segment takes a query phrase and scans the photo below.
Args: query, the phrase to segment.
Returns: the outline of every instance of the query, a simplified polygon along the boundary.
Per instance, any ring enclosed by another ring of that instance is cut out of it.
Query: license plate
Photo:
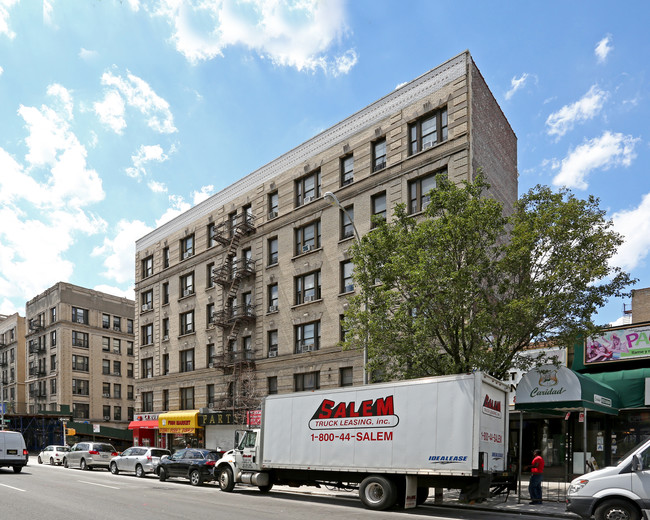
[[[7,454],[10,455],[16,455],[18,454],[17,450],[13,449],[13,450],[11,449],[9,450],[7,450]]]
[[[102,458],[109,458],[109,455],[108,454],[104,454],[103,453]]]

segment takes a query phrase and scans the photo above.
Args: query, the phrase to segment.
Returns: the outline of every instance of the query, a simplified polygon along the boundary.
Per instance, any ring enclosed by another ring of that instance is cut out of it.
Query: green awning
[[[559,411],[577,411],[585,409],[610,414],[617,415],[620,407],[620,398],[618,394],[612,387],[578,373],[566,367],[558,367],[554,365],[545,365],[531,370],[523,376],[517,387],[515,401],[515,410],[543,412],[552,410]]]
[[[646,378],[650,378],[650,368],[638,368],[640,369],[625,370],[592,374],[582,374],[585,376],[599,383],[604,384],[616,390],[620,398],[621,404],[620,408],[641,408],[646,406],[645,401],[645,394]]]

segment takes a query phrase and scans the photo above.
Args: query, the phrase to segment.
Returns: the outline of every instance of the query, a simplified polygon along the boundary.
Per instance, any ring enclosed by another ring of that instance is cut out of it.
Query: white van
[[[23,437],[20,432],[8,431],[2,430],[0,433],[0,467],[13,467],[14,472],[18,473],[22,470],[23,466],[27,465],[29,454]]]
[[[581,476],[572,481],[567,494],[567,510],[587,519],[594,515],[597,520],[619,519],[624,520],[637,520],[650,517],[645,515],[650,512],[650,439],[639,445],[621,459],[616,466],[604,468]]]

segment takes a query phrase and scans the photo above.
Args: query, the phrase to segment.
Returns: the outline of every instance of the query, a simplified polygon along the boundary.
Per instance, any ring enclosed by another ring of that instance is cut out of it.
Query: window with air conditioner
[[[320,247],[321,243],[321,228],[320,219],[295,229],[295,254],[297,255],[309,252]]]
[[[380,171],[386,167],[386,139],[382,138],[372,143],[372,158],[373,172]]]
[[[443,171],[417,178],[409,182],[409,213],[412,214],[425,210],[430,202],[430,194],[432,190],[436,189],[437,185],[436,175],[441,174],[445,175],[447,171]]]
[[[447,140],[448,132],[447,109],[444,107],[421,117],[409,125],[408,129],[409,141],[409,155],[412,155],[432,147]]]
[[[268,218],[273,219],[277,217],[279,213],[279,196],[277,191],[268,194]]]
[[[300,304],[314,301],[320,299],[321,295],[321,272],[320,270],[302,275],[295,278],[295,304]]]
[[[341,280],[341,292],[344,293],[351,292],[354,290],[353,279],[353,264],[350,260],[341,262],[340,266]]]
[[[308,174],[297,180],[295,184],[296,200],[296,206],[298,207],[313,201],[320,196],[321,179],[320,170],[318,170]]]
[[[180,334],[182,335],[189,334],[194,332],[194,310],[183,313],[180,314]]]
[[[181,297],[186,297],[192,295],[194,292],[193,288],[194,286],[193,280],[194,276],[193,272],[184,275],[180,277],[179,281],[180,289],[180,293]]]
[[[320,321],[297,325],[294,330],[296,347],[294,352],[299,353],[308,352],[314,350],[318,350],[320,341]]]
[[[190,235],[180,240],[180,245],[181,259],[184,260],[194,255],[194,235]]]

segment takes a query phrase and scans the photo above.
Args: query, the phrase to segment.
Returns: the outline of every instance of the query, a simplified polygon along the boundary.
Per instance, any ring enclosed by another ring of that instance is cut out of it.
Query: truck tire
[[[604,502],[597,507],[594,514],[596,520],[640,520],[640,513],[634,505],[627,501],[616,499],[612,499]]]
[[[232,470],[229,466],[225,465],[220,471],[218,477],[218,483],[221,490],[227,492],[232,492],[235,486],[234,477]]]
[[[13,466],[13,469],[14,473],[19,473],[21,472],[23,467],[21,466]]]
[[[418,487],[417,489],[416,504],[420,505],[424,504],[426,500],[427,500],[429,495],[429,491],[430,491],[428,487]]]
[[[267,485],[263,486],[258,486],[260,492],[265,493],[269,493],[273,486],[273,484],[272,482]]]
[[[385,510],[393,506],[397,499],[397,486],[393,481],[379,475],[372,475],[365,478],[361,483],[359,490],[359,495],[362,502],[368,509],[377,510]]]

